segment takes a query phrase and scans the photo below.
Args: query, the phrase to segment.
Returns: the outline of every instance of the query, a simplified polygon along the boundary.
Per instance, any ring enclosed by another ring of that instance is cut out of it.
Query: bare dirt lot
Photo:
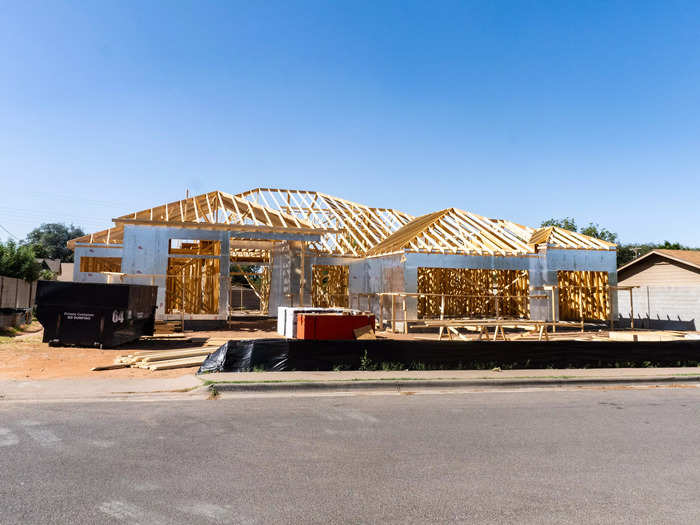
[[[42,328],[36,321],[18,333],[0,335],[0,379],[23,380],[75,378],[145,378],[151,377],[170,378],[193,374],[199,366],[169,370],[153,371],[137,368],[126,368],[102,371],[90,371],[94,367],[111,365],[118,356],[125,355],[135,351],[192,349],[200,347],[210,347],[214,349],[229,340],[260,338],[279,338],[272,320],[257,321],[239,321],[228,330],[200,331],[187,332],[183,334],[163,334],[121,346],[115,349],[101,349],[69,347],[50,347],[42,341]],[[428,332],[404,334],[384,332],[378,332],[378,337],[412,340],[434,340],[439,337],[434,329]],[[584,334],[574,331],[550,334],[550,338],[582,339],[607,338],[607,332],[588,332]],[[537,337],[534,333],[510,334],[512,339]],[[463,337],[475,340],[479,335],[472,333]]]
[[[265,325],[240,323],[230,330],[186,332],[182,337],[164,337],[127,344],[114,349],[101,349],[69,347],[51,347],[46,343],[41,342],[43,332],[40,325],[36,321],[13,336],[0,336],[0,379],[30,379],[93,378],[176,377],[194,373],[198,367],[177,369],[154,372],[142,369],[132,368],[91,372],[92,367],[108,365],[113,363],[116,357],[127,354],[133,351],[178,349],[217,345],[231,339],[276,338],[280,337],[271,326]]]

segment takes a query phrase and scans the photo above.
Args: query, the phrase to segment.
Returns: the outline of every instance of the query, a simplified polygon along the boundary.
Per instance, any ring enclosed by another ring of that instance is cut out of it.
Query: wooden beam
[[[112,220],[117,224],[127,224],[194,229],[234,231],[252,232],[306,234],[310,235],[330,233],[335,234],[339,234],[346,233],[344,229],[299,228],[297,227],[283,227],[279,226],[232,224],[213,224],[197,222],[163,221],[152,221],[145,219],[132,219],[116,218]]]
[[[268,250],[274,247],[277,241],[257,240],[238,240],[230,239],[230,248],[235,249],[248,249],[246,250],[259,249]]]

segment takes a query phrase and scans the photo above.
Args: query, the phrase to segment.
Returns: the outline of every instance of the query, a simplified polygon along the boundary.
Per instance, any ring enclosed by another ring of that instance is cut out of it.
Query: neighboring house
[[[230,287],[229,308],[233,310],[260,310],[260,300],[254,290],[249,286],[245,286],[236,284],[232,284]]]
[[[58,281],[70,282],[73,281],[74,263],[66,263],[62,262],[60,265],[60,271],[57,278]]]
[[[656,249],[640,257],[618,269],[618,286],[639,286],[632,291],[635,327],[662,329],[700,330],[700,251],[688,250],[676,250]],[[618,309],[621,321],[624,325],[630,321],[630,303],[629,292],[621,289],[618,293]]]
[[[37,258],[36,261],[37,263],[41,264],[42,270],[48,270],[52,272],[57,275],[61,275],[61,263],[60,259]]]

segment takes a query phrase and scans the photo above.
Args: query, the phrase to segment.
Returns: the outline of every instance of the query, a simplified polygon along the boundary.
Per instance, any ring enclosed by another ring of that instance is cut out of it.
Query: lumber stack
[[[216,350],[218,346],[206,346],[193,349],[162,350],[154,351],[140,351],[118,356],[115,360],[114,364],[110,365],[94,367],[91,371],[98,371],[132,367],[146,369],[153,371],[192,367],[201,365],[209,354]]]

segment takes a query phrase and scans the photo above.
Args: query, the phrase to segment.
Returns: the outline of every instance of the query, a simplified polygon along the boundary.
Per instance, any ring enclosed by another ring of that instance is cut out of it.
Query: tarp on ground
[[[329,341],[286,339],[254,339],[230,341],[222,346],[205,360],[198,372],[242,372],[254,370],[287,371],[320,371],[338,369],[359,369],[361,365],[382,368],[382,363],[391,363],[391,368],[464,369],[482,369],[494,366],[506,366],[514,368],[543,368],[639,366],[668,366],[697,365],[700,361],[700,341],[638,342],[598,341],[551,341],[547,342],[529,341],[496,342],[490,341],[413,341],[385,339]]]

